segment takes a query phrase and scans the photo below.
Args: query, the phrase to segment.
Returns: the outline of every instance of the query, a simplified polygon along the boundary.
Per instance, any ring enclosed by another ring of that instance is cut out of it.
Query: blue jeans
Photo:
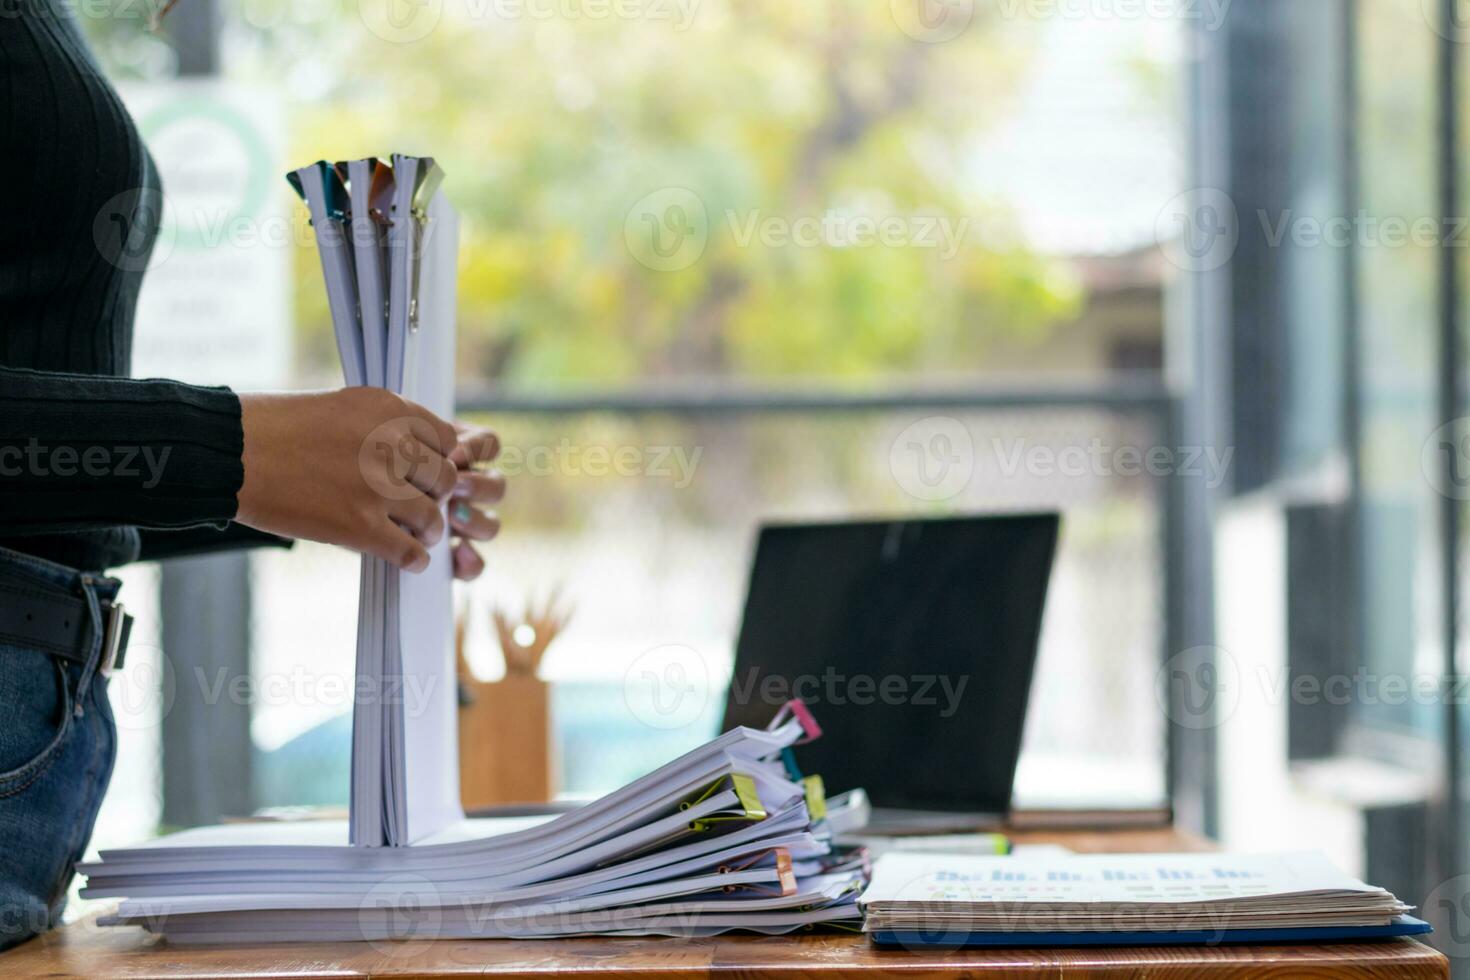
[[[116,729],[106,693],[106,678],[96,669],[102,654],[103,625],[97,603],[114,598],[119,582],[0,548],[0,566],[9,582],[21,577],[23,588],[58,592],[88,600],[93,629],[85,666],[0,638],[0,950],[15,945],[57,924],[75,868],[88,843],[116,755]]]

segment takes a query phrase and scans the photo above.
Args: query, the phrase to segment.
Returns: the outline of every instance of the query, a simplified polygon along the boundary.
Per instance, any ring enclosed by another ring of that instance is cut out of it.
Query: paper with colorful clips
[[[186,830],[140,846],[108,851],[81,869],[88,878],[84,896],[123,899],[108,925],[136,925],[183,943],[219,943],[446,938],[546,938],[571,935],[711,935],[735,929],[773,934],[816,928],[857,930],[861,923],[857,899],[867,881],[868,860],[863,850],[840,847],[833,838],[860,826],[867,807],[860,792],[821,800],[825,818],[812,815],[813,784],[791,770],[782,751],[814,736],[810,714],[787,707],[763,730],[736,728],[594,802],[559,816],[461,820],[408,847],[365,848],[349,844],[346,822],[248,823]]]

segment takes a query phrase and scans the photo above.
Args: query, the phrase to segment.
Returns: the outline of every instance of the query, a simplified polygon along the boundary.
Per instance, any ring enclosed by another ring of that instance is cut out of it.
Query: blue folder
[[[1427,922],[1403,914],[1391,924],[1381,926],[1216,930],[1170,932],[960,932],[937,929],[933,931],[882,930],[870,933],[871,940],[878,945],[907,948],[1014,947],[1211,945],[1246,943],[1355,941],[1427,934],[1433,930]]]

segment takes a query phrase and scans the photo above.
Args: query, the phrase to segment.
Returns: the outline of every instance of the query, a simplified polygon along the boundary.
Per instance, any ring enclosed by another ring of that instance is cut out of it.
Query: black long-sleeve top
[[[243,478],[241,402],[229,389],[198,387],[171,381],[128,379],[137,293],[158,226],[162,193],[156,169],[134,125],[88,49],[64,0],[10,0],[0,21],[0,189],[5,201],[0,229],[0,545],[86,569],[102,569],[143,557],[198,550],[258,536],[231,524]]]

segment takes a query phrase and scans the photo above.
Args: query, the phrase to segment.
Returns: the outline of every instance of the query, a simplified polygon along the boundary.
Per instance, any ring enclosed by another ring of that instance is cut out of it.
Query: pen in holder
[[[570,620],[571,608],[560,609],[555,589],[540,610],[528,602],[524,614],[513,618],[497,607],[491,615],[505,667],[504,678],[489,683],[475,678],[468,668],[464,654],[465,617],[461,614],[456,630],[461,701],[459,712],[461,796],[466,809],[506,804],[546,802],[552,798],[554,782],[551,747],[550,686],[537,674],[548,647]]]

